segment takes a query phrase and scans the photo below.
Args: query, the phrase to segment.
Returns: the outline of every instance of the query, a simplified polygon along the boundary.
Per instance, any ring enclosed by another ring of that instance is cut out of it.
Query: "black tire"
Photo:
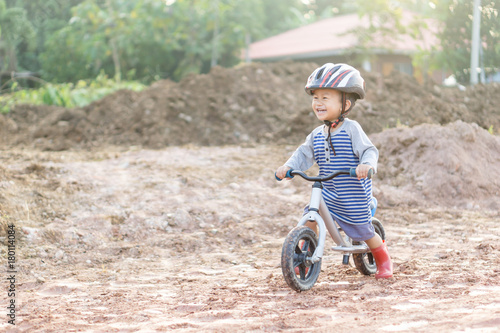
[[[355,266],[362,274],[367,275],[375,274],[377,270],[375,261],[371,252],[367,252],[369,253],[353,254],[353,259]],[[385,241],[385,231],[381,222],[377,219],[373,217],[372,222],[375,232]],[[353,242],[353,244],[359,244],[359,242]]]
[[[315,263],[306,260],[306,257],[311,257],[317,247],[318,241],[316,233],[308,227],[304,226],[300,226],[292,229],[285,239],[282,250],[281,263],[282,270],[285,281],[293,290],[300,291],[305,291],[311,289],[317,280],[321,269],[321,260]],[[295,269],[297,266],[299,274],[296,274]]]

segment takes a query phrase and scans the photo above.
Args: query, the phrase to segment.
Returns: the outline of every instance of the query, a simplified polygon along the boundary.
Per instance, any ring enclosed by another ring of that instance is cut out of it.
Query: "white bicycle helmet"
[[[343,92],[357,94],[359,99],[363,99],[365,96],[365,83],[358,70],[349,65],[340,63],[339,64],[327,63],[316,69],[309,77],[305,89],[308,94],[312,95],[314,90],[320,88],[334,89]]]

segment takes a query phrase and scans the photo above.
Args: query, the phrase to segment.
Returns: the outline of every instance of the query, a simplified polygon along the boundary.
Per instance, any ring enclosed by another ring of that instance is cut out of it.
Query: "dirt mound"
[[[383,129],[395,127],[399,125],[413,126],[425,123],[444,125],[459,120],[471,123],[476,123],[481,127],[486,129],[493,128],[498,134],[500,127],[500,110],[496,106],[500,101],[500,84],[494,83],[469,87],[464,91],[454,88],[448,88],[437,85],[421,86],[413,77],[400,73],[395,72],[391,76],[383,78],[372,73],[364,74],[367,82],[367,99],[359,102],[360,106],[351,117],[359,121],[369,133],[379,132]]]
[[[0,139],[10,145],[25,145],[44,150],[62,150],[110,145],[127,146],[135,145],[152,148],[186,144],[209,145],[270,143],[299,143],[312,128],[319,124],[310,107],[310,97],[302,92],[306,78],[317,65],[312,63],[281,62],[269,64],[254,63],[230,69],[216,67],[209,74],[189,76],[180,82],[160,81],[140,93],[124,90],[115,93],[84,108],[67,109],[56,107],[21,105],[15,108],[8,115],[0,116]],[[464,92],[454,89],[446,89],[436,86],[422,87],[411,77],[398,72],[386,78],[370,73],[363,73],[367,83],[367,99],[358,102],[349,117],[358,121],[368,133],[373,133],[402,124],[412,126],[424,123],[445,124],[458,120],[477,123],[484,128],[500,129],[500,110],[494,106],[500,104],[500,84],[479,85]]]
[[[303,93],[304,81],[316,64],[306,63],[282,62],[269,64],[254,63],[230,69],[216,67],[208,74],[190,76],[178,83],[166,80],[157,82],[141,93],[121,90],[84,108],[69,109],[58,107],[19,105],[8,115],[0,116],[0,139],[9,146],[25,146],[43,150],[62,150],[112,146],[155,148],[191,144],[206,146],[272,144],[299,144],[319,122],[311,111],[310,97]],[[499,84],[479,85],[463,91],[435,86],[422,86],[411,77],[399,72],[385,78],[372,73],[363,73],[367,83],[367,98],[358,102],[349,117],[360,122],[380,148],[380,189],[387,205],[416,204],[431,201],[447,206],[463,205],[495,208],[499,205],[493,200],[497,195],[498,181],[480,168],[486,166],[494,170],[500,169],[499,138],[488,133],[485,129],[499,130],[500,120],[500,88]]]
[[[148,89],[140,93],[123,90],[115,93],[84,108],[67,109],[30,106],[18,106],[6,118],[15,124],[16,130],[11,130],[10,142],[14,144],[34,145],[44,150],[61,150],[76,147],[91,147],[97,145],[139,145],[150,148],[154,148],[191,143],[202,145],[215,145],[263,142],[269,142],[277,134],[281,132],[296,119],[297,110],[309,108],[307,95],[296,93],[303,89],[304,78],[315,65],[307,64],[284,63],[277,65],[253,64],[232,69],[214,68],[210,74],[189,76],[180,82],[162,81],[155,83]],[[52,108],[52,112],[45,111]]]
[[[377,178],[379,201],[391,206],[401,204],[413,206],[424,206],[428,203],[448,207],[459,207],[463,209],[484,208],[494,210],[500,210],[500,203],[498,199],[500,184],[499,178],[495,174],[500,168],[500,137],[491,134],[477,125],[456,121],[445,126],[435,125],[421,125],[410,128],[399,128],[387,130],[372,136],[373,141],[380,150],[379,171]]]

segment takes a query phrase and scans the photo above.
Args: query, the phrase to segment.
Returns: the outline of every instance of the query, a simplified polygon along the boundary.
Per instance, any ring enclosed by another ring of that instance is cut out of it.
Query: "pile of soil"
[[[157,82],[140,93],[124,90],[119,91],[84,108],[67,109],[58,107],[23,105],[17,106],[8,114],[0,117],[1,139],[9,145],[33,146],[40,149],[56,151],[110,145],[156,148],[187,144],[207,146],[233,144],[278,143],[299,143],[311,129],[319,124],[310,107],[310,98],[303,90],[306,79],[317,65],[312,63],[281,62],[268,64],[255,63],[229,69],[216,67],[208,74],[190,76],[178,83],[166,80]],[[478,85],[463,92],[456,88],[443,88],[437,85],[422,86],[412,77],[395,71],[390,77],[382,77],[373,73],[363,73],[367,83],[367,98],[357,103],[349,117],[360,122],[367,133],[374,133],[400,125],[414,126],[422,123],[445,124],[458,120],[477,123],[481,127],[498,131],[500,124],[500,88],[500,84]]]
[[[492,134],[476,125],[457,121],[444,126],[424,124],[409,128],[395,128],[372,135],[373,142],[379,148],[380,154],[376,184],[380,187],[376,194],[380,202],[389,206],[400,205],[419,207],[434,205],[471,209],[481,208],[499,211],[500,207],[498,196],[500,192],[500,181],[495,170],[500,170],[500,137]]]
[[[203,146],[237,145],[247,147],[263,144],[300,144],[308,133],[319,123],[311,109],[309,96],[303,92],[304,80],[317,65],[312,63],[281,62],[268,64],[253,63],[230,69],[216,67],[208,74],[190,76],[178,83],[166,80],[157,82],[141,93],[121,90],[86,107],[69,109],[59,107],[19,105],[10,113],[0,117],[0,137],[8,146],[29,147],[39,150],[57,151],[102,148],[113,146],[128,148],[132,146],[157,149],[188,144]],[[500,150],[499,137],[491,134],[500,128],[500,100],[500,84],[479,85],[462,91],[457,88],[444,88],[437,85],[421,86],[412,77],[396,72],[386,78],[372,73],[363,73],[368,86],[366,99],[358,102],[349,117],[358,121],[380,149],[379,188],[382,205],[424,205],[428,203],[447,206],[464,205],[469,208],[480,207],[497,210],[498,181],[480,168],[500,169]]]

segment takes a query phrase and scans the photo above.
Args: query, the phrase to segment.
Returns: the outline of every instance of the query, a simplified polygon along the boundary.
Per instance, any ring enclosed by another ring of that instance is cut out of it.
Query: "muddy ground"
[[[434,121],[426,121],[421,114],[387,123],[392,116],[384,114],[375,95],[357,106],[360,113],[380,110],[372,116],[380,126],[366,129],[380,151],[379,172],[374,179],[374,195],[380,200],[377,215],[386,228],[388,246],[394,262],[394,279],[380,280],[358,273],[353,264],[341,265],[342,255],[326,250],[318,283],[310,291],[298,293],[287,287],[280,270],[281,245],[289,230],[294,226],[309,198],[309,185],[299,179],[276,183],[273,173],[290,155],[296,146],[317,123],[300,120],[300,110],[279,124],[250,114],[278,102],[268,116],[273,119],[284,113],[285,102],[256,88],[249,96],[238,96],[237,106],[215,104],[203,127],[194,124],[187,107],[184,114],[161,98],[193,81],[212,82],[246,71],[271,79],[287,66],[280,65],[272,72],[238,68],[223,75],[221,69],[209,75],[189,78],[182,84],[162,83],[141,94],[123,92],[81,110],[27,106],[1,118],[0,184],[1,236],[5,243],[8,224],[16,225],[16,256],[16,326],[7,323],[7,281],[1,306],[6,311],[0,324],[0,331],[21,332],[146,332],[157,331],[196,332],[329,332],[353,329],[382,332],[497,332],[500,325],[500,201],[499,196],[500,138],[490,126],[464,118],[471,108],[449,102],[446,110],[465,110],[463,119],[450,117],[440,123],[428,101],[440,88],[426,88],[411,84],[410,96],[426,96],[413,104],[426,106]],[[482,90],[497,99],[499,86],[487,86],[464,92],[445,90],[460,100],[474,105],[474,91]],[[233,122],[227,112],[247,112],[246,123]],[[7,275],[7,246],[1,247],[3,276]],[[147,99],[152,120],[137,115]],[[114,106],[130,105],[123,118]],[[104,113],[100,126],[92,114]],[[173,99],[171,103],[190,103],[195,97],[181,101]],[[221,134],[224,126],[232,129],[231,135]],[[498,121],[493,110],[487,123]],[[185,134],[176,142],[172,133]],[[481,99],[485,109],[492,101]],[[388,86],[389,81],[378,81],[379,86]],[[222,117],[211,123],[214,114]]]
[[[385,225],[389,246],[395,265],[395,277],[384,282],[362,275],[352,267],[341,265],[341,255],[327,251],[323,261],[323,270],[316,285],[310,292],[298,293],[290,290],[282,278],[280,266],[281,244],[288,231],[295,224],[308,197],[309,187],[298,180],[277,183],[273,178],[272,169],[286,157],[292,147],[259,146],[254,148],[224,147],[175,147],[157,151],[147,150],[111,151],[92,153],[18,151],[1,153],[10,180],[2,181],[3,201],[16,208],[10,221],[16,224],[20,237],[18,247],[18,322],[14,329],[4,321],[0,328],[15,332],[107,331],[114,332],[182,331],[186,332],[285,331],[295,332],[366,328],[381,331],[498,331],[500,309],[500,288],[498,281],[500,270],[500,214],[496,211],[433,207],[406,207],[403,202],[381,205],[377,215]]]

